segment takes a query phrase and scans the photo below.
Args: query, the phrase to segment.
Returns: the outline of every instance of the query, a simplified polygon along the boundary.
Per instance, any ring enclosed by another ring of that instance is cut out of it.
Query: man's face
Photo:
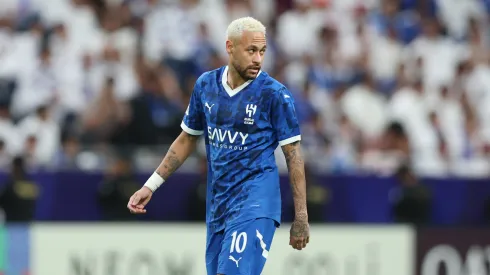
[[[244,80],[248,80],[255,79],[260,71],[266,48],[266,39],[264,34],[260,32],[251,32],[245,31],[240,38],[226,41],[227,50],[231,63],[234,68]]]

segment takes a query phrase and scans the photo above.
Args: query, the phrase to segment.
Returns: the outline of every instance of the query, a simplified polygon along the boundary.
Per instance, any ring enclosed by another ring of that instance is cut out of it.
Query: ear
[[[233,41],[229,40],[227,40],[226,43],[226,50],[228,54],[232,54],[233,48],[234,46]]]

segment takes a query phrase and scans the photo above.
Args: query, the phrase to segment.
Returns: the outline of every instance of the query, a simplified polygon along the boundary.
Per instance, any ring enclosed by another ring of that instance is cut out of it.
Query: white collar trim
[[[232,97],[248,86],[253,80],[249,80],[244,83],[238,87],[234,89],[233,89],[228,85],[227,80],[228,66],[226,66],[223,72],[222,77],[222,84],[225,90],[230,97]],[[257,74],[256,78],[258,78],[261,73],[261,69]]]

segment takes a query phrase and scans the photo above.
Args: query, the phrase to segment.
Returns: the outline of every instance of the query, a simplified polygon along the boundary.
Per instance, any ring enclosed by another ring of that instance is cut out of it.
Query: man
[[[207,208],[207,234],[206,262],[208,275],[233,275],[238,274],[259,275],[264,267],[276,227],[280,225],[281,211],[281,199],[278,170],[275,161],[274,151],[280,144],[286,159],[294,198],[295,218],[290,231],[290,245],[297,250],[303,249],[309,241],[309,228],[306,201],[306,185],[303,159],[301,153],[299,124],[296,115],[292,95],[283,85],[260,70],[266,48],[265,27],[255,19],[248,17],[235,20],[228,26],[226,48],[229,55],[229,62],[227,66],[203,74],[197,81],[181,126],[183,131],[170,147],[169,151],[156,171],[139,191],[132,196],[128,204],[130,211],[137,214],[146,212],[145,207],[156,189],[182,164],[195,148],[198,137],[207,131],[205,138],[208,163]]]
[[[10,176],[5,185],[2,185],[0,189],[0,208],[2,208],[6,216],[6,222],[18,223],[19,222],[29,222],[35,219],[36,204],[41,190],[37,184],[31,180],[26,171],[25,163],[23,157],[15,157],[12,161]]]
[[[98,193],[98,204],[102,213],[104,220],[115,221],[132,221],[136,220],[134,215],[131,215],[120,205],[126,202],[131,195],[140,188],[134,174],[133,165],[128,156],[128,152],[119,151],[115,154],[113,162],[109,167],[104,178],[99,186]]]
[[[420,181],[414,173],[408,164],[403,164],[398,169],[395,176],[399,184],[394,190],[392,198],[393,198],[393,213],[395,222],[400,223],[409,223],[418,226],[426,225],[430,222],[432,206],[432,196],[429,188]]]

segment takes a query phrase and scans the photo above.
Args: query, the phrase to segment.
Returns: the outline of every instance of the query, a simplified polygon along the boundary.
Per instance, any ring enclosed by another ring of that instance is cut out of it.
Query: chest
[[[209,127],[218,128],[228,128],[246,132],[260,128],[266,127],[269,122],[268,114],[269,108],[267,100],[260,92],[247,90],[241,91],[237,94],[233,96],[230,96],[220,89],[215,92],[207,92],[203,94],[201,100],[204,114],[205,122]]]

